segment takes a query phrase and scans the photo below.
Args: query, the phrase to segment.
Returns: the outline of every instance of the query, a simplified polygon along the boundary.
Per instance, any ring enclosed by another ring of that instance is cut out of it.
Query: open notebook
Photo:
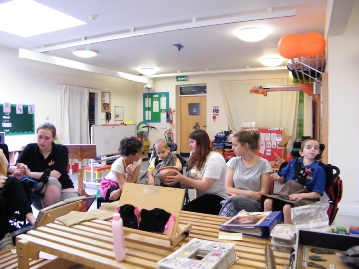
[[[25,233],[28,231],[53,222],[59,217],[69,213],[69,212],[73,211],[86,212],[90,207],[97,197],[94,195],[92,196],[81,196],[64,200],[51,206],[44,208],[39,211],[37,218],[33,226],[27,226],[19,229],[11,233],[12,237]]]

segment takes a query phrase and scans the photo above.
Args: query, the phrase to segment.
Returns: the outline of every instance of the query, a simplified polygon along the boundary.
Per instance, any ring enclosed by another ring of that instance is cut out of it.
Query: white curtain
[[[85,88],[76,86],[66,85],[57,85],[57,122],[60,124],[57,126],[58,132],[58,138],[62,144],[90,144],[89,133],[89,121],[88,117],[89,95],[89,90]]]
[[[288,85],[287,79],[268,79],[264,80],[229,81],[221,82],[221,90],[225,106],[225,110],[230,129],[237,131],[241,129],[242,123],[247,122],[255,122],[255,127],[280,127],[284,128],[285,135],[295,137],[297,126],[297,116],[299,95],[297,91],[288,91],[268,92],[267,96],[263,96],[262,94],[252,94],[248,91],[254,86],[273,86]]]

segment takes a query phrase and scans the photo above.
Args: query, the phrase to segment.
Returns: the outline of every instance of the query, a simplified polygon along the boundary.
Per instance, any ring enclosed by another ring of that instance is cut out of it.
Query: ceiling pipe
[[[178,24],[148,29],[135,31],[131,31],[127,33],[118,34],[114,35],[110,35],[91,39],[87,37],[86,40],[79,41],[44,47],[38,49],[32,50],[35,52],[45,52],[79,46],[84,46],[86,45],[115,40],[133,37],[168,32],[172,31],[189,29],[203,27],[219,25],[235,23],[242,22],[262,20],[286,17],[296,16],[296,10],[290,10],[286,11],[282,11],[259,14],[252,14],[225,18],[208,20],[198,21],[196,17],[195,23],[193,20],[189,23]]]
[[[185,72],[170,73],[164,74],[158,74],[149,76],[149,77],[154,78],[168,77],[172,77],[182,75],[203,75],[210,74],[229,73],[249,72],[266,71],[283,70],[287,70],[287,66],[280,66],[278,67],[270,67],[250,68],[235,69],[219,70],[207,70],[203,71]]]

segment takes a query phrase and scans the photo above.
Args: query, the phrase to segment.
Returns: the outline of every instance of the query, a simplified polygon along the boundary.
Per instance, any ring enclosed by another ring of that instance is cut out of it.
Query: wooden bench
[[[102,166],[95,166],[92,171],[95,173],[95,179],[100,179],[102,175],[103,172],[110,171],[111,169],[111,165],[104,165]],[[91,167],[89,166],[85,166],[84,169],[84,180],[87,181],[87,173],[91,173]]]
[[[44,259],[30,260],[29,263],[29,268],[33,268],[50,269],[58,268],[65,269],[75,265],[75,263],[68,260],[65,260],[60,258],[56,258],[52,260]],[[19,268],[18,265],[18,257],[16,254],[16,250],[17,249],[13,248],[12,249],[8,249],[0,252],[0,269],[15,269]]]
[[[99,220],[87,221],[71,227],[67,227],[60,223],[51,223],[31,231],[27,234],[18,236],[17,241],[17,247],[19,263],[19,268],[29,268],[29,260],[37,260],[39,251],[49,253],[63,259],[94,268],[157,268],[157,262],[170,254],[179,247],[193,238],[198,238],[208,240],[218,241],[219,224],[226,220],[226,217],[215,216],[197,213],[181,211],[179,221],[180,227],[192,222],[192,229],[188,236],[182,240],[179,244],[173,247],[169,246],[161,246],[157,243],[158,238],[145,236],[127,231],[126,229],[125,235],[126,253],[126,259],[122,262],[115,261],[113,251],[112,234],[109,221],[103,221]],[[265,268],[264,251],[265,245],[268,239],[259,238],[247,236],[243,236],[243,241],[234,241],[220,240],[227,242],[232,242],[236,244],[235,249],[238,259],[231,268]],[[281,268],[289,263],[289,254],[275,251],[274,252],[277,268]]]

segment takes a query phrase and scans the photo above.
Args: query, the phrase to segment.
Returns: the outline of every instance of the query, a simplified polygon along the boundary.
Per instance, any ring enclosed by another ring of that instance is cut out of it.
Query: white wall
[[[329,102],[329,162],[339,167],[341,171],[341,177],[344,183],[344,194],[339,207],[340,209],[338,214],[345,215],[354,215],[359,216],[359,111],[359,107],[358,103],[359,99],[359,51],[358,47],[359,41],[359,0],[354,5],[345,33],[334,36],[328,36],[327,40],[328,50],[328,80]],[[358,225],[358,218],[356,223]]]
[[[175,77],[157,78],[154,81],[154,86],[151,92],[170,92],[170,107],[175,108],[176,106],[176,99],[177,95],[175,87],[184,85],[207,84],[207,131],[211,139],[220,131],[228,130],[228,123],[225,117],[224,109],[224,105],[221,93],[220,84],[221,81],[243,80],[259,79],[274,78],[288,78],[288,70],[279,70],[279,71],[231,73],[219,74],[188,76],[189,82],[176,82]],[[160,138],[163,138],[163,134],[166,129],[161,129],[159,124],[154,123],[150,125],[157,126],[157,130],[151,131],[150,134],[150,140],[154,141]],[[212,115],[212,110],[213,106],[219,106],[219,116],[215,122],[213,122]],[[143,90],[143,91],[139,93],[138,98],[142,98],[143,93],[148,92]],[[176,126],[174,124],[175,134],[175,141],[176,139]],[[167,124],[168,128],[172,127],[171,125]],[[177,110],[175,114],[179,113],[181,112]],[[140,110],[137,115],[141,115]],[[240,105],[240,101],[238,101],[238,105]],[[176,122],[174,116],[174,122]],[[248,90],[249,95],[249,89]]]
[[[35,105],[35,130],[38,125],[46,120],[56,125],[56,94],[55,87],[57,83],[81,86],[100,90],[109,91],[111,94],[111,111],[115,105],[125,107],[124,115],[126,120],[131,120],[136,121],[137,117],[137,106],[142,107],[142,103],[138,103],[136,91],[139,84],[130,81],[98,75],[76,70],[18,58],[18,51],[11,49],[0,47],[0,102],[9,102],[13,104],[31,104]],[[6,142],[9,146],[10,150],[18,149],[28,143],[36,141],[35,135],[7,135]],[[104,113],[100,113],[98,118],[105,119]],[[105,123],[100,121],[99,124]]]

